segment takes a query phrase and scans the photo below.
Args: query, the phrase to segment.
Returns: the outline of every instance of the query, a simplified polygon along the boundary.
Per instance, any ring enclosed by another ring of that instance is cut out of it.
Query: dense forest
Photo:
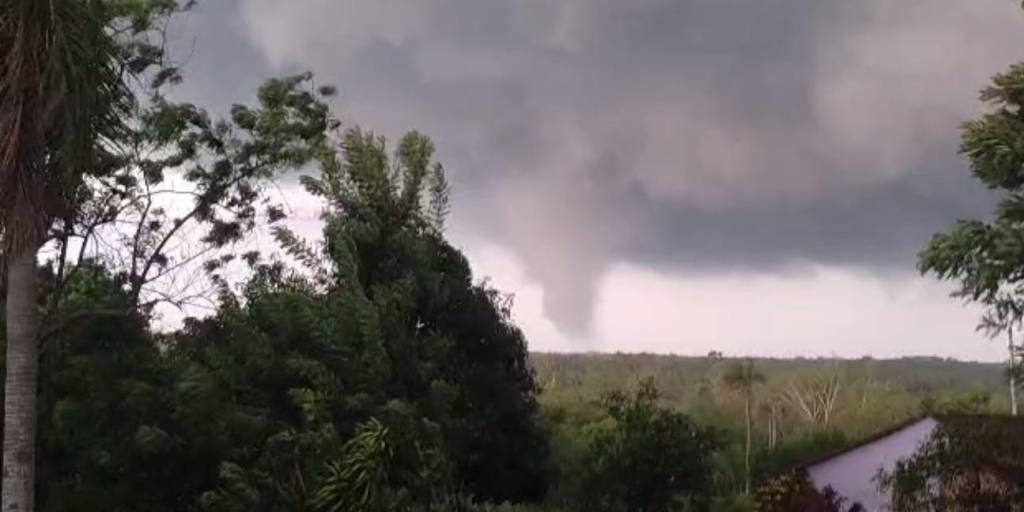
[[[755,381],[751,394],[755,435],[769,448],[783,443],[788,435],[821,429],[833,429],[852,441],[922,413],[948,411],[1010,413],[1010,404],[1005,365],[920,357],[893,359],[728,359],[712,353],[708,358],[647,354],[568,354],[532,353],[531,357],[541,391],[540,402],[545,413],[555,418],[598,414],[593,408],[611,391],[635,388],[647,380],[654,385],[663,404],[686,412],[706,423],[738,429],[743,422],[744,397],[734,389],[736,369],[750,364]],[[827,399],[818,408],[807,407],[823,398]]]
[[[601,393],[635,384],[640,378],[653,377],[666,399],[685,407],[701,387],[718,380],[732,364],[747,360],[725,357],[716,352],[703,357],[637,353],[545,353],[532,352],[531,357],[538,379],[544,390],[544,403],[597,398]],[[788,359],[753,357],[753,365],[766,377],[767,387],[771,388],[795,378],[827,369],[837,373],[847,382],[868,381],[882,382],[906,391],[910,396],[920,399],[942,393],[973,390],[993,392],[998,396],[1007,395],[1004,363],[971,362],[933,357],[907,357],[895,359],[877,359],[866,357],[856,359],[804,358]]]
[[[895,360],[784,360],[614,354],[533,354],[513,318],[511,297],[489,286],[445,233],[451,189],[430,137],[413,130],[394,142],[355,125],[342,125],[333,100],[337,91],[306,73],[267,80],[249,104],[199,106],[167,94],[187,76],[166,53],[165,21],[192,6],[170,0],[17,0],[0,4],[0,133],[0,221],[3,263],[1,328],[4,347],[3,511],[84,511],[331,512],[541,510],[632,512],[692,511],[845,510],[837,497],[798,490],[783,503],[768,493],[794,467],[919,414],[1005,413],[1010,407],[1003,365],[922,358]],[[1020,325],[1021,310],[1003,286],[1020,280],[1019,205],[1002,203],[1003,224],[962,223],[922,253],[922,270],[962,282],[960,296],[991,306],[983,327],[997,333]],[[1003,188],[1019,190],[1024,157],[999,145],[1009,134],[1024,139],[1024,67],[996,79],[984,97],[1002,106],[999,115],[966,127],[965,150],[977,175]],[[307,241],[287,226],[288,210],[272,192],[287,176],[322,206],[320,237]],[[167,306],[189,317],[174,331],[153,328]],[[254,246],[250,235],[261,228],[273,233],[273,248]]]
[[[927,414],[980,413],[1007,414],[1010,407],[1005,365],[923,357],[892,359],[729,359],[716,352],[702,358],[649,354],[569,354],[535,353],[531,356],[542,391],[539,399],[543,418],[554,436],[555,459],[569,468],[580,450],[580,433],[607,417],[603,399],[619,390],[653,388],[661,407],[682,412],[699,424],[711,428],[719,444],[712,457],[713,479],[708,488],[719,497],[712,501],[714,510],[745,510],[750,504],[745,497],[746,406],[750,401],[750,477],[754,488],[800,464],[844,448],[909,419]]]

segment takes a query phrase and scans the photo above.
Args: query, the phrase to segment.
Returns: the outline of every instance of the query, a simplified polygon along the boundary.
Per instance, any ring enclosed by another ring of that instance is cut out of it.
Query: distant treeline
[[[652,377],[665,398],[676,399],[719,375],[731,364],[739,360],[714,353],[704,356],[687,356],[644,353],[562,353],[532,352],[531,356],[538,379],[549,397],[567,393],[585,396],[598,396],[605,391],[627,387],[642,378]],[[871,379],[900,386],[913,395],[921,397],[955,391],[984,390],[1002,394],[1006,388],[1005,363],[970,362],[938,357],[906,357],[895,359],[879,359],[864,357],[855,359],[815,358],[754,358],[753,362],[769,383],[834,365],[846,380]]]

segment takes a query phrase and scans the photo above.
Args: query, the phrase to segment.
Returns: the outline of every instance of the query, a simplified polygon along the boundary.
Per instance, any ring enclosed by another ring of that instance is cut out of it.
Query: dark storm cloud
[[[201,106],[226,113],[232,103],[248,101],[255,96],[255,87],[271,74],[269,64],[262,51],[251,44],[247,38],[247,28],[239,14],[237,2],[213,0],[200,2],[192,9],[173,20],[168,33],[172,39],[171,59],[181,65],[186,79],[181,85],[176,86],[172,94],[183,101],[191,101]]]
[[[254,78],[296,69],[311,69],[341,87],[340,108],[347,118],[390,135],[415,127],[433,136],[456,184],[454,222],[517,253],[544,288],[547,313],[565,329],[586,328],[597,283],[609,264],[625,260],[681,272],[772,271],[800,262],[912,271],[913,255],[930,234],[960,215],[984,213],[988,197],[966,179],[963,164],[955,157],[957,124],[976,112],[975,92],[988,76],[1024,54],[1024,16],[1010,0],[813,1],[651,0],[396,1],[249,0],[216,4],[217,20],[205,20],[200,32],[213,39],[198,49],[204,63],[232,62],[228,69],[207,65],[197,87],[214,89],[216,97],[256,86]]]
[[[670,270],[721,271],[783,269],[793,264],[824,263],[883,271],[907,272],[914,269],[916,254],[928,241],[932,234],[945,228],[957,215],[983,215],[992,198],[965,183],[957,198],[933,195],[916,187],[913,179],[909,178],[844,197],[823,199],[806,204],[775,203],[757,207],[740,207],[714,212],[681,204],[663,203],[646,209],[636,215],[649,219],[652,231],[662,233],[662,237],[644,237],[637,246],[623,250],[620,257]]]

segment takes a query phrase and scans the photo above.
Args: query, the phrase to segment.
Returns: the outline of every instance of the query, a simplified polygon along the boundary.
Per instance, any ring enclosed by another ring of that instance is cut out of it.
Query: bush
[[[715,498],[711,503],[710,512],[753,512],[756,510],[754,500],[749,496],[740,494]]]
[[[781,474],[799,465],[817,457],[840,450],[848,446],[850,441],[843,432],[836,430],[816,431],[797,437],[788,440],[771,451],[765,451],[760,453],[755,460],[753,470],[755,481],[759,483]]]
[[[651,381],[645,381],[634,395],[612,393],[604,400],[611,420],[593,426],[587,433],[577,500],[580,510],[621,511],[643,510],[650,512],[664,511],[681,504],[706,504],[712,473],[711,454],[714,447],[709,433],[693,424],[686,415],[656,405],[657,393]]]
[[[856,503],[846,507],[844,498],[838,495],[831,487],[827,487],[822,491],[818,491],[808,478],[806,472],[801,471],[786,474],[772,479],[757,489],[754,500],[756,509],[761,512],[863,512],[862,506]]]

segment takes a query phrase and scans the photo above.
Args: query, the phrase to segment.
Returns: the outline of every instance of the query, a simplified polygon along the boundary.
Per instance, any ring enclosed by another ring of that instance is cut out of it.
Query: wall
[[[811,480],[820,491],[829,485],[848,500],[847,505],[857,502],[864,506],[867,511],[871,512],[887,510],[889,500],[887,496],[880,493],[874,480],[880,469],[890,470],[898,460],[910,457],[921,443],[927,440],[937,424],[933,418],[925,418],[896,432],[809,467],[808,473]]]

